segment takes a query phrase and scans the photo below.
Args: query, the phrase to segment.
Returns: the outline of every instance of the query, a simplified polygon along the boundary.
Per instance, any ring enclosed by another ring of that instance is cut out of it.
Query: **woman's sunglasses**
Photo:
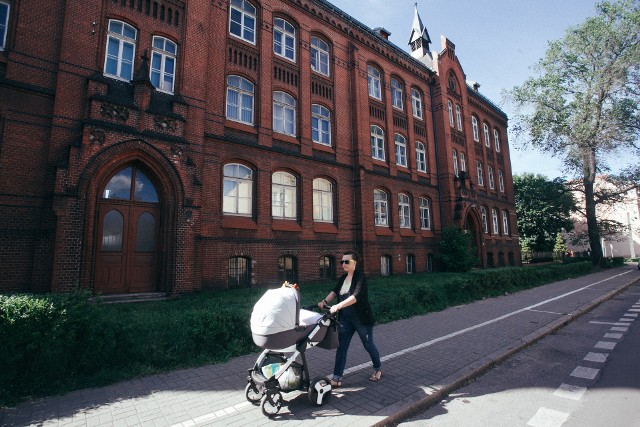
[[[343,264],[350,264],[350,261],[352,260],[341,260],[340,263]]]

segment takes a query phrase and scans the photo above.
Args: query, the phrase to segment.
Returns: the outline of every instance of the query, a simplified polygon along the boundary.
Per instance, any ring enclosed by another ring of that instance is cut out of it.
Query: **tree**
[[[541,175],[527,173],[513,176],[517,222],[522,244],[526,242],[532,251],[552,251],[557,233],[561,231],[570,231],[574,228],[571,218],[571,213],[576,210],[576,203],[574,197],[562,180],[556,179],[552,181]]]
[[[477,257],[471,253],[472,238],[471,234],[465,231],[461,230],[454,226],[450,226],[443,229],[442,236],[439,244],[440,248],[438,255],[445,271],[456,272],[465,272],[470,270],[477,262]]]
[[[640,130],[640,2],[632,0],[621,0],[616,2],[603,2],[597,5],[597,15],[588,19],[582,24],[567,31],[564,38],[550,43],[547,52],[535,68],[539,75],[528,79],[520,86],[513,88],[509,94],[518,112],[512,121],[516,141],[563,159],[565,171],[574,178],[584,194],[584,209],[593,264],[598,264],[603,259],[596,210],[597,203],[606,203],[633,188],[638,188],[640,173],[640,146],[638,139]],[[596,193],[593,188],[598,175],[617,183],[612,190]],[[617,176],[611,174],[611,164],[615,165],[623,152],[631,154],[625,159],[633,162]],[[521,142],[524,137],[530,138],[526,143]]]
[[[560,260],[568,250],[565,240],[560,233],[557,233],[554,246],[553,249],[554,256],[554,260]]]

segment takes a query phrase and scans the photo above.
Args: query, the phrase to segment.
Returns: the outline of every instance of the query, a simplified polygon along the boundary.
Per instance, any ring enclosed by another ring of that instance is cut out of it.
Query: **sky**
[[[563,38],[567,29],[582,23],[589,17],[595,15],[597,0],[417,0],[418,11],[431,39],[430,51],[441,51],[441,34],[456,45],[456,53],[468,80],[479,82],[481,93],[495,103],[510,117],[515,115],[514,110],[503,98],[503,92],[521,84],[529,77],[535,76],[533,67],[544,55],[550,41]],[[370,28],[383,27],[391,33],[389,41],[408,52],[408,43],[413,21],[415,0],[327,0]],[[524,150],[511,143],[511,157],[513,174],[532,173],[541,174],[551,179],[562,175],[560,160],[551,158],[531,149]]]

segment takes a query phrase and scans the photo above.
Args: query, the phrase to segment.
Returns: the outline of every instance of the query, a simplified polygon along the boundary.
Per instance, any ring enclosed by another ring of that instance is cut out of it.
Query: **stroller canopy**
[[[299,323],[299,298],[298,291],[290,287],[284,286],[276,289],[268,290],[257,302],[254,306],[250,321],[252,334],[269,335],[285,331],[293,330]]]

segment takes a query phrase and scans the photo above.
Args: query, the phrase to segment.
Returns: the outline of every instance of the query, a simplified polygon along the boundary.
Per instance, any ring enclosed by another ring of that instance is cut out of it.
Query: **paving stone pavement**
[[[235,358],[226,363],[176,371],[127,381],[101,388],[81,390],[64,395],[31,401],[0,411],[0,426],[242,426],[265,425],[353,426],[392,425],[423,410],[463,384],[526,346],[557,329],[640,280],[640,273],[634,265],[609,270],[574,279],[561,281],[533,289],[450,308],[443,311],[376,326],[374,336],[382,358],[384,375],[378,383],[367,381],[372,371],[371,362],[356,336],[351,344],[343,387],[335,390],[327,403],[319,407],[310,404],[305,393],[295,392],[284,394],[285,403],[277,416],[271,419],[264,416],[259,408],[246,401],[244,394],[248,371],[256,360],[259,353]],[[329,375],[332,370],[335,350],[312,348],[306,352],[311,377]]]

